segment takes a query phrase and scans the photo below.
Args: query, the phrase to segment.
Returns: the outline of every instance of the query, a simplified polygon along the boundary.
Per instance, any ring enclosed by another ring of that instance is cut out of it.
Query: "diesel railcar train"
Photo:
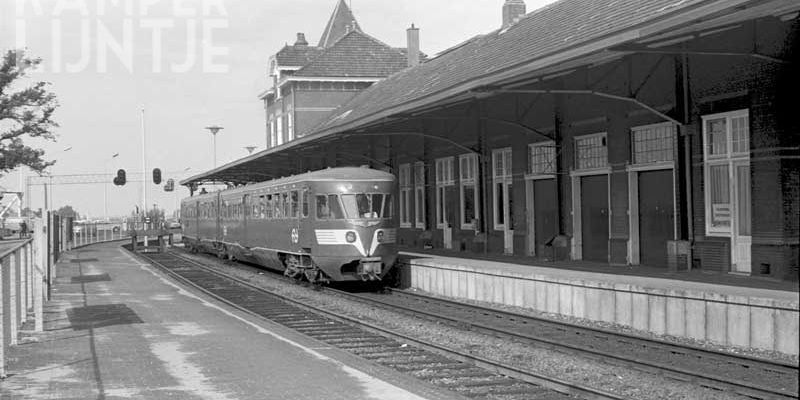
[[[307,279],[312,282],[381,280],[393,266],[397,258],[396,233],[398,222],[393,206],[395,195],[395,177],[390,173],[361,167],[340,167],[321,170],[206,194],[200,194],[181,200],[181,220],[183,227],[183,242],[189,250],[213,253],[221,257],[246,261],[281,271],[288,276]]]

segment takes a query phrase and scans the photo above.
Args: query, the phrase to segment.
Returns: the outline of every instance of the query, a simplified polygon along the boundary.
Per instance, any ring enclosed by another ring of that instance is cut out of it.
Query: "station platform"
[[[0,383],[0,399],[164,399],[367,399],[455,399],[462,398],[422,384],[418,381],[333,348],[276,324],[241,313],[176,285],[152,267],[137,260],[115,243],[88,246],[64,253],[56,268],[57,276],[51,299],[45,306],[44,332],[23,331],[18,345],[9,347],[7,371],[8,377]]]
[[[651,334],[673,336],[721,345],[777,352],[794,356],[798,356],[798,327],[800,295],[797,283],[698,271],[669,272],[663,269],[633,266],[610,266],[606,264],[586,262],[554,262],[540,263],[525,257],[478,255],[439,250],[422,251],[403,251],[400,257],[405,285],[411,288],[446,297],[518,307],[535,311],[597,322],[613,324]]]

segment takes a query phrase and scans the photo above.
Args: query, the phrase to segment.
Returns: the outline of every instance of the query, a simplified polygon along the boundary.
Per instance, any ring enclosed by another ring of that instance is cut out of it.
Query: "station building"
[[[369,86],[408,66],[408,59],[405,48],[394,48],[363,32],[344,0],[338,0],[317,45],[309,45],[303,33],[297,33],[297,38],[293,45],[286,45],[268,59],[268,88],[258,96],[264,103],[266,115],[266,147],[271,148],[291,141],[301,136],[329,116],[338,107]],[[412,43],[418,52],[418,41]]]
[[[188,179],[182,183],[192,185],[213,181],[237,184],[263,180],[263,170],[276,177],[328,167],[361,164],[394,172],[398,178],[399,243],[408,251],[431,250],[463,259],[505,255],[553,268],[565,265],[652,267],[674,272],[702,270],[717,276],[740,275],[756,281],[797,281],[800,241],[800,139],[794,97],[799,88],[799,2],[779,0],[643,0],[599,1],[561,0],[527,14],[521,0],[505,0],[501,27],[463,42],[418,65],[401,70],[359,92],[299,138]],[[797,300],[764,302],[758,297],[687,292],[634,290],[631,285],[608,285],[524,275],[524,270],[505,275],[431,264],[413,273],[416,287],[443,294],[531,307],[545,311],[619,323],[646,330],[797,354]],[[489,290],[475,284],[475,278],[500,282]]]

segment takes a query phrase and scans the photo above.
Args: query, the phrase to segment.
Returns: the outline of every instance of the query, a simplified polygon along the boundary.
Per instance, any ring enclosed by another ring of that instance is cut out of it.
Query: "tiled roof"
[[[407,58],[404,52],[389,46],[370,36],[360,31],[351,31],[313,60],[295,73],[294,77],[385,77],[405,68],[407,64]]]
[[[314,129],[311,133],[333,132],[369,122],[391,112],[403,112],[411,106],[423,106],[426,101],[435,101],[456,92],[462,93],[490,82],[495,82],[500,74],[553,65],[555,62],[545,59],[551,56],[565,57],[581,46],[594,46],[600,48],[614,44],[603,41],[615,34],[628,31],[630,35],[617,40],[634,40],[643,34],[633,29],[652,25],[656,20],[678,13],[693,12],[701,6],[725,3],[713,0],[560,0],[528,14],[505,31],[499,30],[476,37],[416,67],[406,69],[374,85],[360,93],[333,113],[331,119]]]
[[[361,30],[351,10],[347,5],[344,0],[339,0],[324,30],[319,42],[318,47],[323,48],[330,47],[346,34],[353,30]]]
[[[302,45],[285,45],[275,56],[278,66],[291,66],[300,67],[307,64],[324,51],[324,49],[312,46]]]

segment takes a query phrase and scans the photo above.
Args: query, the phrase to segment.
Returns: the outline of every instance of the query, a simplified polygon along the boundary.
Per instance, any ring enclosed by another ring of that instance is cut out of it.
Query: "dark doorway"
[[[558,217],[556,203],[557,200],[555,179],[541,179],[533,181],[534,201],[534,224],[537,254],[548,257],[552,255],[548,254],[540,253],[545,249],[544,244],[557,233],[557,219]]]
[[[638,174],[640,261],[641,265],[667,267],[667,241],[674,238],[674,222],[673,181],[672,170],[643,171]]]
[[[609,253],[608,249],[609,235],[608,190],[607,175],[587,176],[581,178],[581,210],[582,244],[583,259],[593,261],[608,262]]]

